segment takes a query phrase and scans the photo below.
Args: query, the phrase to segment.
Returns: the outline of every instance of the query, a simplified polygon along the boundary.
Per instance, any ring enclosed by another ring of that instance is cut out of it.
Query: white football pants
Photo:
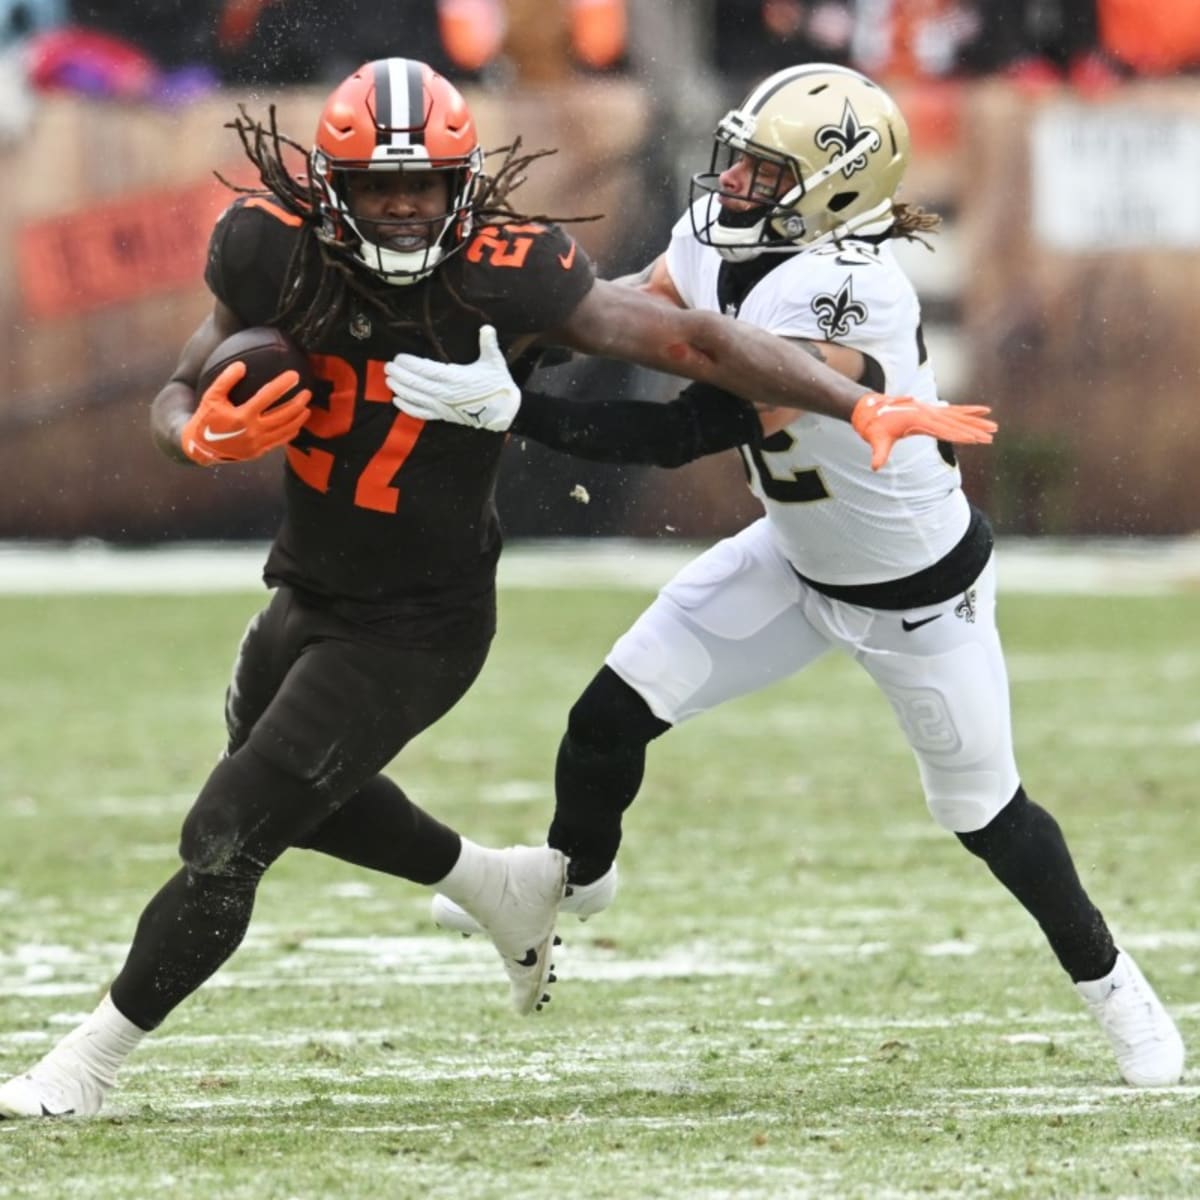
[[[1013,754],[1007,676],[995,620],[995,568],[992,559],[966,592],[939,604],[903,611],[871,609],[825,597],[800,580],[776,545],[766,517],[717,544],[680,570],[612,649],[605,662],[644,699],[655,716],[674,724],[799,671],[833,646],[844,648],[865,668],[886,695],[917,761],[928,808],[939,825],[957,833],[983,828],[1014,796],[1020,782]]]

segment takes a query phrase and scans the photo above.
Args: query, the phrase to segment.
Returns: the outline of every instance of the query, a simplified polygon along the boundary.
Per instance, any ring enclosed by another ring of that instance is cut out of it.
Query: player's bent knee
[[[952,833],[967,833],[980,829],[989,824],[1008,802],[1012,795],[1012,789],[1006,778],[995,772],[978,772],[957,777],[953,782],[945,779],[926,782],[925,790],[927,807],[935,821],[943,828]]]
[[[182,828],[179,847],[179,856],[185,867],[197,876],[238,874],[240,867],[239,861],[244,839],[236,821],[231,813],[198,804],[189,813]]]
[[[690,628],[673,603],[659,598],[616,643],[605,662],[644,703],[657,719],[671,724],[679,722],[680,714],[689,713],[690,701],[709,679],[713,668],[712,658],[699,636]]]
[[[301,823],[312,809],[315,792],[312,787],[288,775],[247,748],[217,763],[184,821],[179,844],[180,859],[191,872],[204,876],[222,876],[232,879],[253,879],[261,875],[271,861],[286,849],[293,831],[287,828],[288,820]]]
[[[567,734],[576,743],[590,748],[605,749],[615,745],[649,742],[670,728],[670,724],[656,717],[640,694],[609,667],[605,666],[596,675],[569,711]]]

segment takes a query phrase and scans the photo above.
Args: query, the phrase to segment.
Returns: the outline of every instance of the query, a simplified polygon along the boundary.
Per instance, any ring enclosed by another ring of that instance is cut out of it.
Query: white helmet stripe
[[[833,73],[847,75],[869,84],[872,82],[852,69],[832,64],[818,63],[809,63],[803,65],[784,69],[770,76],[759,84],[746,99],[740,107],[743,112],[756,116],[769,99],[780,89],[795,80],[809,75]]]
[[[376,78],[377,123],[379,144],[402,146],[424,143],[424,90],[421,64],[404,58],[390,58],[381,63]]]

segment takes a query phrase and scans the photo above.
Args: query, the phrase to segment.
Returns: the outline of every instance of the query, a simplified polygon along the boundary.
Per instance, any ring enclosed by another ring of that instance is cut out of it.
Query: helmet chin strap
[[[893,223],[893,204],[890,197],[868,211],[817,236],[797,248],[805,250],[852,236],[869,236],[885,233]]]
[[[709,240],[723,260],[733,263],[751,261],[764,253],[793,253],[805,247],[785,241],[777,244],[762,241],[767,219],[766,213],[754,221],[746,221],[753,213],[731,213],[721,208],[717,220],[708,227]]]
[[[357,221],[346,212],[344,219],[360,240],[354,251],[355,256],[384,282],[394,286],[407,286],[419,282],[432,274],[444,256],[442,240],[455,219],[454,215],[448,216],[438,237],[427,247],[411,251],[400,251],[380,244],[365,236]]]
[[[412,252],[396,251],[362,239],[355,252],[357,258],[385,282],[394,286],[405,286],[417,283],[432,274],[442,258],[442,249],[440,245],[434,245],[420,251]]]
[[[864,213],[806,241],[791,240],[776,232],[781,240],[775,243],[762,242],[766,216],[751,225],[725,224],[719,219],[708,226],[708,238],[723,260],[733,263],[750,261],[764,254],[786,254],[810,249],[854,235],[867,236],[884,233],[893,224],[893,204],[890,197]]]

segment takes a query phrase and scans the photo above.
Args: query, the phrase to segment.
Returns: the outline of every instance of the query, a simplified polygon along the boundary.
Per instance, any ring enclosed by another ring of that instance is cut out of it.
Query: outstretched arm
[[[873,470],[883,466],[896,439],[914,434],[924,434],[955,443],[987,443],[997,428],[986,407],[929,405],[904,397],[880,396],[854,380],[862,373],[848,364],[837,363],[843,374],[807,353],[803,346],[718,314],[676,307],[650,276],[649,283],[634,288],[599,281],[552,337],[585,352],[624,359],[723,388],[764,409],[763,422],[768,431],[788,425],[803,409],[850,422],[871,449]],[[838,347],[844,356],[857,353]]]
[[[494,432],[514,429],[563,452],[609,462],[647,462],[671,467],[730,446],[748,443],[787,424],[796,414],[792,409],[759,413],[739,398],[710,384],[693,384],[674,404],[660,405],[637,401],[567,401],[530,391],[522,393],[512,379],[492,326],[480,329],[480,358],[473,364],[442,363],[400,353],[384,369],[397,408],[423,420],[444,420]],[[957,443],[990,442],[995,424],[982,418],[988,409],[921,404],[909,398],[881,396],[847,380],[858,396],[850,418],[855,429],[871,449],[873,470],[883,466],[896,439],[918,433]],[[826,370],[816,358],[808,360]]]
[[[666,303],[642,289],[599,280],[560,327],[547,333],[546,338],[586,353],[616,358],[724,388],[761,408],[806,410],[848,421],[865,388],[785,340],[728,317]]]

